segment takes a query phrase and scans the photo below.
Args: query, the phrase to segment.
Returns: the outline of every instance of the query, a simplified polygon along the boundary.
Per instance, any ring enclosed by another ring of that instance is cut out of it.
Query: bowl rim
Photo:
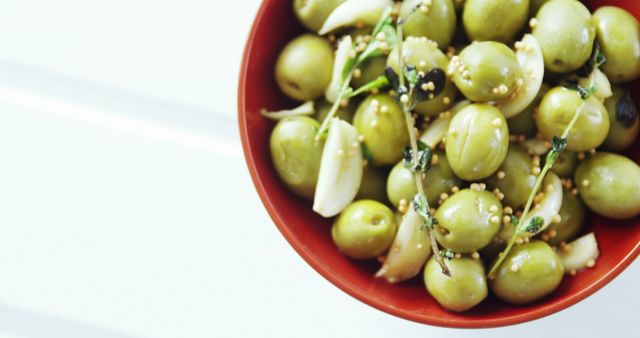
[[[461,318],[451,319],[432,318],[423,316],[418,313],[394,307],[370,297],[347,284],[344,279],[315,260],[302,244],[298,243],[280,215],[275,208],[263,183],[260,179],[254,157],[250,151],[249,136],[247,129],[246,110],[245,102],[246,98],[245,91],[248,78],[249,60],[260,24],[264,18],[269,1],[262,1],[253,22],[245,45],[240,69],[237,95],[239,130],[244,156],[254,185],[265,208],[278,229],[290,245],[304,260],[308,264],[323,277],[344,292],[362,302],[379,310],[398,317],[418,323],[450,328],[492,328],[520,324],[542,318],[563,310],[585,299],[605,286],[629,266],[640,253],[640,243],[636,243],[635,247],[629,252],[612,268],[591,284],[579,291],[565,297],[558,302],[520,314],[479,321]]]

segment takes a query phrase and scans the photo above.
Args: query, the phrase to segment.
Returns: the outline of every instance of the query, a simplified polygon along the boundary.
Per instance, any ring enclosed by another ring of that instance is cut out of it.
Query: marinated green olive
[[[453,187],[461,185],[461,180],[456,177],[452,170],[444,152],[440,151],[434,151],[433,159],[438,159],[426,172],[422,182],[427,199],[430,205],[436,206],[440,198],[443,193],[449,193]],[[409,170],[404,167],[404,163],[402,161],[393,167],[388,177],[386,186],[388,198],[394,206],[398,207],[403,199],[408,204],[417,192],[415,180],[413,175]]]
[[[313,100],[323,95],[331,80],[334,60],[334,52],[330,43],[326,40],[318,36],[310,34],[305,34],[296,38],[287,44],[280,54],[277,60],[275,70],[276,81],[281,90],[288,96],[296,100],[305,101]]]
[[[508,150],[506,157],[499,169],[497,174],[492,176],[487,182],[491,189],[499,189],[504,195],[503,203],[515,209],[522,207],[526,202],[534,187],[537,178],[532,172],[533,169],[532,158],[522,146],[516,145],[512,145]]]
[[[560,218],[560,222],[551,224],[546,230],[547,241],[550,245],[557,246],[564,242],[569,242],[575,238],[582,228],[585,218],[585,208],[583,203],[577,195],[573,195],[569,189],[564,189],[563,194],[563,201],[559,212]],[[541,235],[544,239],[545,234]]]
[[[452,276],[445,276],[437,262],[433,256],[428,262],[425,268],[423,277],[425,285],[428,291],[436,300],[440,304],[445,308],[452,311],[461,312],[472,308],[484,300],[488,294],[488,290],[484,268],[481,261],[469,258],[454,259],[446,262]]]
[[[353,79],[351,83],[353,88],[358,88],[376,79],[380,76],[384,75],[386,64],[386,56],[374,58],[359,66],[357,71],[355,73]]]
[[[397,228],[395,221],[395,215],[388,207],[381,203],[371,200],[361,200],[353,203],[346,208],[335,220],[332,229],[332,237],[339,250],[349,257],[356,259],[369,259],[374,258],[384,253],[390,246],[394,238]]]
[[[543,83],[542,86],[535,99],[526,109],[517,115],[508,119],[507,121],[509,130],[511,134],[520,135],[532,136],[537,132],[536,128],[535,121],[533,116],[535,111],[538,107],[542,99],[547,92],[551,89],[548,85]]]
[[[294,0],[293,5],[295,15],[304,26],[311,30],[316,32],[320,30],[325,21],[334,9],[346,0]]]
[[[327,116],[333,104],[327,101],[323,98],[316,101],[315,104],[315,112],[313,116],[316,120],[322,123]],[[336,117],[350,123],[352,122],[357,106],[353,101],[349,101],[349,104],[345,107],[339,106],[334,117]]]
[[[447,199],[438,209],[435,216],[438,221],[435,232],[436,238],[441,245],[456,252],[469,253],[479,250],[490,243],[500,230],[503,213],[502,204],[492,192],[466,189],[458,192]]]
[[[456,26],[456,16],[455,7],[452,0],[433,0],[426,2],[422,0],[407,0],[402,2],[400,9],[400,17],[406,17],[416,6],[423,5],[426,7],[417,11],[408,17],[404,24],[404,31],[407,36],[426,37],[437,43],[440,48],[445,48],[450,44],[454,35]]]
[[[572,152],[565,151],[561,153],[551,169],[551,171],[558,175],[559,177],[564,178],[572,178],[578,165],[578,157],[576,153]]]
[[[496,296],[501,299],[514,304],[526,304],[544,297],[554,291],[562,280],[564,273],[564,268],[560,259],[556,253],[547,243],[540,241],[532,241],[532,242],[514,247],[497,270],[494,279],[489,281],[489,285]]]
[[[408,144],[409,139],[404,113],[392,97],[388,95],[383,94],[379,95],[371,95],[361,103],[354,116],[354,126],[364,138],[364,143],[370,151],[373,157],[373,164],[382,166],[394,164],[401,159],[403,154],[402,149]]]
[[[546,3],[540,8],[533,23],[533,34],[540,44],[543,53],[546,69],[556,73],[565,73],[577,70],[588,60],[592,53],[592,49],[595,38],[595,26],[590,12],[583,4],[575,0],[554,0]]]
[[[603,72],[606,74],[610,81],[616,83],[633,81],[640,76],[640,26],[637,19],[627,11],[618,7],[606,6],[600,8],[594,12],[593,17],[595,24],[597,37],[601,50],[606,57],[607,61],[602,67]]]
[[[427,72],[437,68],[446,71],[449,61],[446,55],[438,49],[436,44],[427,38],[409,37],[403,42],[403,51],[404,61],[406,65],[414,65],[418,71]],[[444,84],[440,83],[434,84],[436,86],[444,86],[442,92],[432,98],[425,101],[419,102],[415,109],[418,113],[429,116],[435,116],[444,111],[453,105],[455,100],[456,90],[455,86],[449,78],[445,78]],[[397,49],[394,49],[390,54],[387,60],[387,65],[392,67],[398,73],[398,58]]]
[[[477,180],[485,178],[494,173],[502,163],[506,156],[509,144],[509,134],[506,121],[500,111],[493,106],[486,104],[471,104],[460,111],[453,117],[446,139],[446,152],[450,165],[457,176],[465,180]]]
[[[514,51],[502,43],[489,41],[475,42],[463,49],[459,56],[452,57],[448,72],[453,75],[454,81],[457,87],[469,100],[477,102],[486,102],[509,97],[514,91],[517,85],[523,85],[523,73]]]
[[[369,199],[381,202],[387,202],[386,185],[387,177],[386,172],[382,169],[373,167],[367,165],[364,169],[361,183],[356,199]]]
[[[575,181],[581,196],[586,205],[593,211],[604,216],[615,219],[627,219],[632,218],[640,214],[640,167],[634,161],[620,155],[604,152],[600,152],[588,158],[580,163],[576,172]]]
[[[286,186],[292,191],[298,195],[309,199],[313,198],[318,177],[323,148],[323,143],[316,144],[314,140],[316,133],[320,126],[318,122],[311,118],[303,116],[291,117],[280,120],[272,132],[270,140],[270,150],[275,169]]]
[[[606,109],[602,103],[596,98],[592,96],[585,100],[582,99],[578,91],[569,89],[562,87],[556,87],[548,92],[544,97],[541,103],[536,116],[536,124],[539,130],[546,138],[550,140],[555,136],[561,136],[579,109],[583,109],[575,124],[572,128],[568,137],[568,142],[567,149],[571,151],[585,151],[599,147],[604,141],[609,131],[610,124]],[[562,2],[563,0],[555,0],[550,3],[558,1]]]
[[[470,39],[476,41],[497,41],[505,43],[511,41],[524,25],[528,17],[530,9],[529,0],[467,0],[463,12],[463,21],[465,30]]]
[[[612,90],[613,95],[605,100],[605,106],[608,113],[611,126],[607,137],[604,142],[604,146],[608,149],[615,151],[623,151],[629,148],[636,140],[640,131],[640,119],[638,115],[635,103],[629,91],[619,86],[613,86]]]

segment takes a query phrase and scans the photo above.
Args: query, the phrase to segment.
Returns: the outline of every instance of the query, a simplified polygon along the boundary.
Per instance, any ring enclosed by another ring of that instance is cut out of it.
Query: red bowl
[[[310,202],[297,198],[284,187],[273,168],[269,153],[268,140],[274,123],[262,117],[259,112],[263,108],[272,109],[290,107],[294,104],[279,91],[274,79],[274,64],[279,52],[288,41],[303,31],[293,15],[291,0],[264,0],[255,19],[247,42],[240,75],[238,94],[238,115],[241,138],[248,167],[257,190],[267,210],[280,231],[298,253],[318,272],[342,290],[365,303],[388,313],[417,322],[439,326],[463,328],[484,328],[517,324],[546,316],[571,306],[602,288],[628,266],[640,254],[640,219],[619,222],[595,216],[591,217],[589,227],[595,232],[602,253],[595,267],[572,277],[567,276],[555,292],[542,300],[523,306],[513,306],[491,297],[470,311],[463,313],[452,313],[442,308],[426,291],[420,277],[395,286],[373,276],[379,264],[375,262],[365,263],[353,261],[338,252],[330,237],[331,220],[324,219],[312,211]],[[594,1],[583,1],[593,8],[604,5],[614,5],[626,8],[636,17],[640,17],[640,2],[633,0]],[[637,163],[640,159],[640,148],[637,143],[629,154]],[[632,86],[634,97],[638,97],[640,87],[637,83]]]

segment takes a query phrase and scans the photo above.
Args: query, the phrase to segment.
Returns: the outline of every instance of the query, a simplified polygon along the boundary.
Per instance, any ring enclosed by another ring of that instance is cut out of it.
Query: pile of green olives
[[[340,213],[332,219],[331,236],[337,250],[352,260],[378,260],[383,264],[377,275],[392,283],[414,278],[421,272],[426,290],[443,308],[460,313],[478,305],[491,294],[510,304],[527,304],[548,296],[561,284],[565,275],[576,275],[575,264],[563,264],[563,255],[584,232],[589,212],[620,221],[640,216],[640,165],[624,154],[637,143],[640,121],[633,96],[626,84],[640,78],[640,25],[634,16],[622,8],[606,6],[592,12],[578,0],[408,0],[402,1],[294,0],[293,10],[301,25],[308,30],[283,46],[274,64],[274,79],[281,92],[292,100],[312,104],[314,110],[292,109],[265,116],[275,119],[268,148],[275,172],[288,191],[304,199],[315,200],[317,186],[325,187],[324,179],[334,180],[336,194],[352,194],[339,207]],[[539,218],[540,226],[522,237],[516,226],[525,209]],[[342,129],[352,132],[348,137],[325,127],[337,119],[344,121]],[[373,32],[376,17],[385,18],[376,27],[392,22],[390,28]],[[433,234],[440,256],[435,256],[427,234]],[[393,40],[399,23],[404,35],[402,41]],[[328,20],[335,29],[322,36]],[[502,252],[512,239],[515,244],[511,250]],[[441,269],[440,258],[447,264],[448,272]],[[583,268],[594,267],[592,258]],[[412,153],[420,148],[420,157]]]

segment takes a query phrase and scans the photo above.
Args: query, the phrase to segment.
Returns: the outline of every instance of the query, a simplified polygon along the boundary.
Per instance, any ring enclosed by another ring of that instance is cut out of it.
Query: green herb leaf
[[[435,219],[430,215],[429,207],[428,202],[426,198],[423,194],[417,193],[412,200],[412,204],[415,212],[425,221],[423,225],[422,230],[426,227],[428,227],[433,230],[438,222],[434,222]]]
[[[541,229],[544,224],[544,219],[538,216],[536,216],[531,219],[529,223],[524,229],[524,231],[532,234],[536,234]]]
[[[407,146],[404,150],[404,161],[403,161],[405,168],[414,173],[420,173],[424,172],[429,169],[431,162],[432,153],[432,149],[423,142],[417,141],[418,148],[418,152],[417,161],[413,154],[413,150],[411,146]]]
[[[364,142],[362,143],[361,144],[361,150],[363,158],[369,162],[371,164],[375,163],[373,154],[366,144]]]
[[[554,136],[552,140],[552,151],[559,153],[563,152],[566,149],[568,140],[565,138]]]
[[[579,95],[580,95],[581,99],[586,100],[591,96],[594,91],[595,93],[596,88],[594,87],[588,89],[574,83],[575,84],[570,84],[566,86],[565,87],[565,88],[578,91]]]
[[[455,257],[455,253],[450,249],[445,249],[447,250],[441,250],[440,252],[440,256],[443,258],[447,258],[445,259],[451,260]]]
[[[404,67],[404,75],[407,80],[410,84],[414,86],[418,83],[419,79],[418,72],[415,66],[413,65],[408,65]]]
[[[588,77],[593,71],[595,69],[600,67],[607,62],[606,56],[602,53],[599,44],[597,40],[595,40],[591,55],[588,61],[576,71],[576,75],[583,78]]]
[[[517,217],[515,215],[511,214],[510,217],[510,224],[515,227],[517,226],[519,221]]]
[[[554,136],[552,142],[552,147],[550,151],[547,155],[545,164],[546,163],[550,163],[548,164],[553,165],[557,160],[562,152],[566,149],[568,140],[565,138]]]

